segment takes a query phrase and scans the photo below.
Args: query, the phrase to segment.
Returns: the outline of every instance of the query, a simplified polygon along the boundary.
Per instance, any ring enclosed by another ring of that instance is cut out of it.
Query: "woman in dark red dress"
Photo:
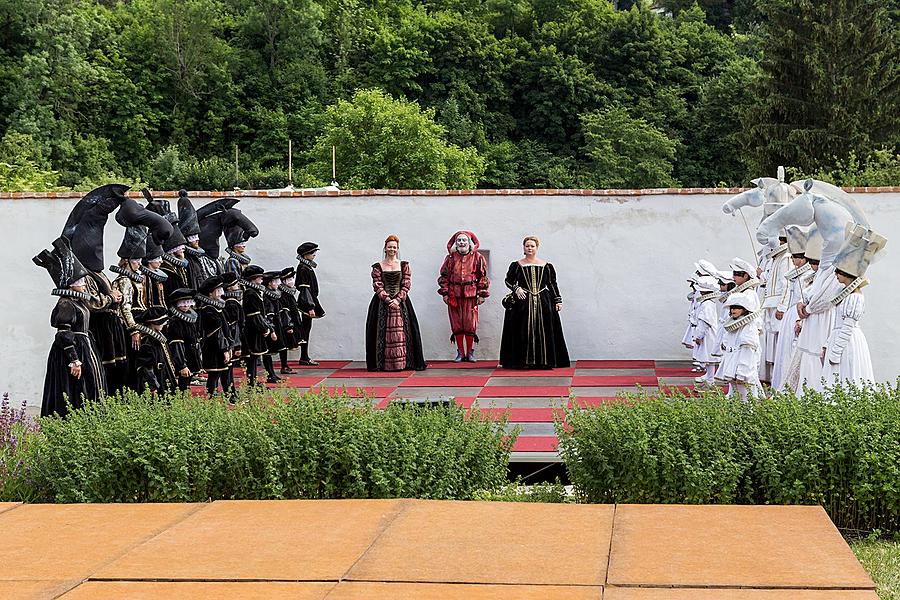
[[[368,371],[424,370],[427,366],[424,358],[419,327],[412,304],[408,297],[411,281],[409,262],[399,260],[399,239],[392,234],[385,240],[383,260],[372,265],[373,288],[375,293],[369,307],[366,328],[366,355]]]

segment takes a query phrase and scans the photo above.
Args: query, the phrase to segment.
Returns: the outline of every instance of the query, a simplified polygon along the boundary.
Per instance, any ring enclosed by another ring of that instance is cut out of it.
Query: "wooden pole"
[[[289,138],[288,143],[288,172],[289,186],[292,186],[292,142]]]
[[[234,146],[235,172],[235,188],[239,188],[239,153],[238,146],[236,143]]]
[[[336,152],[334,144],[332,147],[332,182],[336,181]]]

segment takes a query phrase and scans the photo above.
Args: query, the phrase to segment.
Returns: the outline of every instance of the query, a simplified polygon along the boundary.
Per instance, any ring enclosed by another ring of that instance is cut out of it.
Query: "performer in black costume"
[[[530,236],[523,240],[524,258],[510,264],[504,283],[512,291],[503,301],[506,312],[504,320],[500,353],[501,367],[519,369],[548,369],[571,366],[558,313],[562,308],[562,300],[557,284],[555,271],[552,264],[537,258],[538,238]]]
[[[41,412],[42,416],[57,414],[64,416],[68,413],[66,398],[74,409],[80,408],[85,400],[95,400],[102,397],[105,386],[105,372],[98,358],[89,328],[90,312],[88,307],[89,297],[86,293],[85,280],[88,276],[88,272],[74,255],[68,239],[61,237],[54,241],[52,251],[45,250],[33,258],[33,262],[47,270],[56,287],[51,293],[59,298],[50,318],[51,326],[57,330],[48,358]]]
[[[280,272],[281,285],[278,287],[281,292],[281,310],[284,316],[285,323],[283,341],[286,348],[280,352],[281,374],[288,374],[296,372],[288,366],[288,350],[295,350],[299,347],[301,318],[297,303],[298,290],[295,286],[295,271],[293,267],[287,267]]]
[[[245,321],[242,353],[246,362],[246,375],[248,382],[251,386],[256,384],[258,360],[268,352],[267,339],[274,335],[273,327],[267,320],[264,313],[263,293],[265,289],[262,284],[264,270],[256,265],[249,265],[244,269],[243,278],[244,290],[242,300]]]
[[[240,276],[245,266],[249,265],[252,260],[250,256],[246,254],[246,245],[249,238],[247,233],[240,225],[236,225],[226,228],[224,232],[227,244],[226,252],[227,256],[223,259],[224,269],[225,272],[232,272]]]
[[[221,272],[221,265],[212,257],[208,256],[200,245],[200,227],[196,210],[194,208],[186,190],[182,189],[179,193],[178,204],[178,226],[186,241],[184,252],[188,263],[188,287],[195,289],[205,280]]]
[[[194,309],[194,302],[195,290],[188,288],[180,288],[172,292],[168,297],[170,307],[170,317],[166,332],[170,353],[177,377],[179,390],[186,390],[190,388],[192,378],[202,369],[200,350],[200,326],[198,322],[198,314]]]
[[[223,311],[228,329],[228,334],[232,344],[232,356],[226,372],[226,389],[234,391],[234,382],[233,369],[241,359],[243,343],[244,315],[242,303],[242,291],[240,281],[235,273],[226,273],[222,275],[224,292],[222,299],[226,302]]]
[[[317,266],[315,259],[320,246],[312,242],[306,242],[297,247],[297,257],[298,263],[296,275],[296,287],[298,291],[297,303],[301,318],[301,324],[298,336],[301,352],[299,364],[309,366],[315,366],[319,364],[309,357],[309,342],[313,319],[322,317],[326,314],[319,301],[319,287],[315,270]]]
[[[142,261],[141,273],[145,275],[144,290],[144,303],[148,308],[154,306],[166,309],[165,294],[165,283],[169,276],[161,269],[163,252],[162,247],[153,240],[152,235],[146,239],[146,254]]]
[[[108,184],[95,189],[84,196],[72,210],[63,229],[62,235],[71,241],[73,253],[89,272],[86,282],[86,292],[90,298],[88,305],[91,312],[90,326],[97,352],[106,374],[107,391],[113,393],[124,386],[127,375],[126,339],[125,330],[118,315],[122,295],[114,288],[104,272],[104,249],[103,245],[104,231],[109,215],[118,208],[125,199],[124,194],[128,186],[116,184]]]
[[[273,332],[267,339],[267,352],[263,357],[263,364],[268,374],[267,383],[276,383],[282,380],[274,371],[273,356],[278,355],[287,349],[284,344],[285,328],[285,314],[282,310],[280,286],[280,271],[265,272],[263,278],[264,292],[263,296],[264,306],[264,314],[267,320],[271,325]]]
[[[233,344],[230,336],[230,332],[224,315],[225,301],[221,299],[224,293],[222,276],[216,275],[201,283],[196,299],[199,305],[200,320],[202,335],[201,352],[204,368],[207,372],[207,392],[212,395],[221,384],[222,391],[229,394],[230,390],[227,380],[227,373],[230,367]]]
[[[141,334],[141,345],[136,357],[135,364],[139,392],[148,389],[158,395],[177,389],[176,371],[169,350],[167,337],[162,332],[169,318],[169,313],[164,307],[152,306],[137,316],[137,329]]]
[[[189,264],[185,255],[186,241],[177,226],[176,221],[173,235],[163,244],[163,262],[160,269],[167,275],[167,279],[164,283],[164,291],[167,298],[177,289],[189,288],[190,282]]]

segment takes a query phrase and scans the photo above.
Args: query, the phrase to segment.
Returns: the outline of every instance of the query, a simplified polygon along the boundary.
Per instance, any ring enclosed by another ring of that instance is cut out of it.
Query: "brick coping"
[[[410,190],[402,189],[363,189],[341,190],[305,189],[292,190],[244,190],[222,191],[190,191],[188,196],[204,198],[233,197],[243,198],[254,197],[293,197],[402,196],[595,196],[605,197],[620,196],[693,195],[735,195],[750,188],[651,188],[649,189],[467,189],[457,190],[419,189]],[[86,192],[67,191],[65,192],[0,192],[0,200],[9,199],[77,199],[83,197]],[[882,187],[848,187],[842,188],[849,193],[900,193],[900,186],[886,186]],[[153,191],[155,196],[163,198],[177,198],[177,191]],[[131,197],[141,197],[140,192],[132,190],[126,193]]]

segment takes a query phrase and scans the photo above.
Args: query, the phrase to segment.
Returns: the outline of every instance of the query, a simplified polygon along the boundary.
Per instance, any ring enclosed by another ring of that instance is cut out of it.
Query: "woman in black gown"
[[[103,395],[105,387],[105,373],[96,353],[96,347],[89,330],[90,316],[88,305],[90,298],[85,291],[88,273],[72,252],[69,241],[62,237],[54,241],[52,251],[44,250],[32,260],[38,265],[47,269],[56,286],[52,293],[60,297],[50,317],[51,324],[57,331],[48,357],[41,413],[42,417],[54,414],[64,416],[68,413],[67,399],[73,408],[80,408],[85,400],[97,400]]]
[[[399,260],[399,239],[392,235],[385,240],[383,260],[372,265],[372,275],[374,294],[369,306],[366,327],[366,350],[367,370],[375,371],[425,370],[427,366],[424,357],[419,327],[415,312],[408,296],[411,284],[411,270],[408,262]]]
[[[537,252],[540,243],[537,237],[529,236],[523,240],[524,258],[510,264],[504,283],[512,291],[502,302],[506,308],[500,350],[500,363],[503,368],[524,369],[548,369],[571,366],[562,330],[559,314],[562,308],[562,299],[557,285],[555,269],[551,263],[538,259]]]

